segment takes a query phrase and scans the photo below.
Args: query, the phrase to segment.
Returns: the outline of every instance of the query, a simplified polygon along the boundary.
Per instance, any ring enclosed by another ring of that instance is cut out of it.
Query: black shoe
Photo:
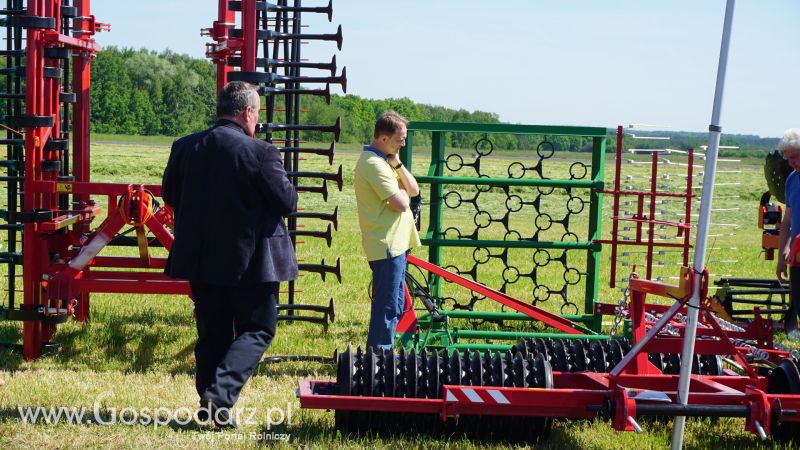
[[[206,425],[210,421],[219,429],[237,429],[238,425],[231,414],[232,410],[228,407],[220,407],[209,401],[201,402],[201,407],[197,413],[197,420]]]

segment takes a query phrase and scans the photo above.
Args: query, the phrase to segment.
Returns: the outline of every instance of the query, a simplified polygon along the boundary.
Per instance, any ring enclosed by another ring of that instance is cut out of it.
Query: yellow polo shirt
[[[398,176],[388,163],[385,158],[370,150],[364,150],[356,163],[354,174],[354,187],[357,205],[359,223],[362,235],[362,245],[368,260],[372,261],[395,257],[421,244],[410,209],[403,212],[394,211],[388,206],[387,199],[399,192],[400,188]]]

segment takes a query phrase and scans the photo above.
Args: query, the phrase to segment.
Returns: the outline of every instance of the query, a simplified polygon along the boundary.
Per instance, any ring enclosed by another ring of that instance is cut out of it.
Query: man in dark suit
[[[204,422],[208,416],[219,426],[237,426],[229,414],[239,395],[241,389],[257,366],[276,333],[278,287],[280,282],[297,278],[297,263],[291,240],[282,217],[296,209],[297,194],[284,169],[279,151],[274,146],[253,137],[258,120],[260,101],[256,88],[245,82],[229,82],[219,93],[217,101],[217,121],[210,129],[175,140],[163,177],[162,197],[174,210],[175,237],[165,270],[167,276],[189,280],[195,306],[198,337],[195,348],[196,366],[196,385],[202,406],[198,415]]]

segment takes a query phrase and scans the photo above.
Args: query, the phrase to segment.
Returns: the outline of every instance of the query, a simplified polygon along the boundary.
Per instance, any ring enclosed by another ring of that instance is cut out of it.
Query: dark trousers
[[[784,327],[787,333],[792,330],[796,329],[798,325],[798,314],[800,314],[800,267],[793,267],[789,266],[790,284],[790,297],[789,308],[786,314],[784,322]]]
[[[259,363],[263,354],[270,344],[276,332],[277,313],[276,309],[279,283],[267,283],[244,286],[222,286],[190,282],[195,306],[198,337],[195,348],[196,366],[196,389],[202,401],[209,401],[220,407],[232,407],[237,401],[240,391]]]

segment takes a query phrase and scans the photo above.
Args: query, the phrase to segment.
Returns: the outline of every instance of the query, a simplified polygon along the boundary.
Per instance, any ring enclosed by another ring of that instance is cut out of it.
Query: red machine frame
[[[141,236],[146,225],[168,249],[173,238],[165,226],[172,222],[169,208],[158,208],[152,197],[160,195],[160,186],[151,186],[90,182],[89,100],[91,60],[100,49],[93,39],[95,32],[111,29],[90,14],[90,0],[75,0],[78,16],[73,19],[75,37],[61,34],[61,0],[32,0],[27,2],[27,17],[54,19],[56,25],[54,30],[27,26],[26,65],[26,115],[29,120],[25,130],[25,168],[23,213],[23,302],[19,311],[9,311],[9,317],[23,321],[23,357],[28,360],[38,357],[55,332],[57,324],[72,316],[81,321],[88,319],[91,292],[175,294],[189,294],[188,282],[167,279],[162,273],[144,270],[164,268],[164,258],[149,258],[146,240],[140,240],[140,258],[96,256],[120,228],[131,224]],[[42,171],[43,162],[60,160],[59,150],[47,150],[48,140],[60,136],[61,112],[59,101],[62,86],[59,80],[46,76],[45,68],[59,66],[58,60],[45,57],[45,47],[70,49],[74,61],[72,87],[76,97],[72,120],[73,126],[72,180],[59,180],[56,173]],[[89,225],[102,211],[91,198],[92,194],[108,197],[108,216],[98,230],[92,232]],[[72,195],[73,209],[59,209],[58,200],[61,195]],[[130,272],[91,271],[98,268],[129,268]]]
[[[724,376],[692,375],[689,402],[686,406],[676,404],[678,375],[664,375],[647,359],[647,352],[680,353],[682,337],[660,336],[659,332],[680,312],[685,311],[695,276],[702,276],[703,292],[707,292],[707,276],[684,269],[679,286],[632,277],[630,283],[632,309],[631,316],[634,326],[633,348],[609,373],[580,373],[552,372],[552,389],[534,389],[444,385],[440,399],[342,396],[323,394],[335,391],[335,382],[303,380],[299,382],[298,396],[302,408],[439,414],[443,420],[461,415],[529,416],[559,418],[589,419],[604,416],[610,418],[614,428],[621,431],[642,431],[635,419],[645,415],[678,416],[718,416],[746,418],[746,429],[762,437],[770,435],[773,427],[782,422],[800,422],[800,395],[766,393],[768,378],[760,375],[745,360],[743,353],[746,349],[737,347],[731,342],[731,336],[719,326],[707,309],[702,309],[703,321],[711,328],[701,334],[705,339],[698,339],[696,354],[732,355],[747,373],[742,377],[730,371]],[[649,327],[645,318],[647,294],[676,299],[658,322]],[[409,263],[449,275],[448,279],[470,289],[478,287],[488,292],[492,290],[424,262],[410,258]],[[787,352],[772,350],[767,352],[768,359],[775,364],[790,356]]]

